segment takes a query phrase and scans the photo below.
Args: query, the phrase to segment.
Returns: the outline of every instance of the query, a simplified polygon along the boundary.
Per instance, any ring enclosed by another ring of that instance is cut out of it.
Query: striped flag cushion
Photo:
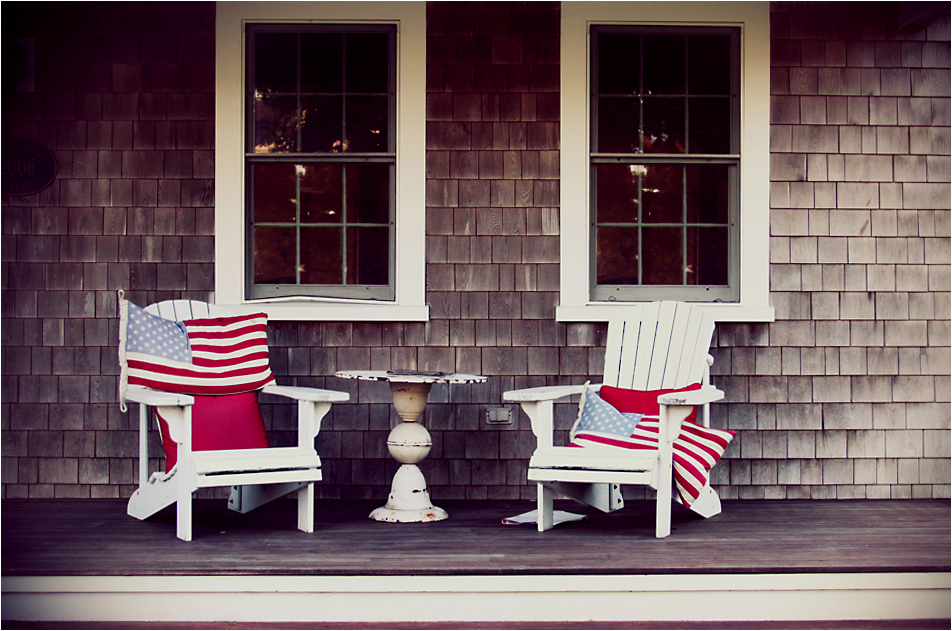
[[[657,449],[659,426],[657,396],[654,395],[653,407],[645,406],[646,415],[629,408],[622,411],[610,404],[591,388],[586,388],[581,399],[579,417],[570,434],[570,446],[633,449]],[[673,444],[673,465],[675,485],[680,499],[687,508],[694,503],[707,481],[710,470],[718,461],[736,433],[732,431],[707,428],[686,420],[682,425],[680,434]],[[630,400],[644,400],[644,392],[628,391],[631,395]],[[700,387],[692,385],[684,390]]]
[[[270,367],[266,330],[268,316],[263,313],[244,316],[198,319],[175,322],[153,315],[125,300],[120,300],[120,400],[124,400],[124,393],[128,387],[147,387],[163,391],[204,396],[234,394],[256,390],[275,381]]]

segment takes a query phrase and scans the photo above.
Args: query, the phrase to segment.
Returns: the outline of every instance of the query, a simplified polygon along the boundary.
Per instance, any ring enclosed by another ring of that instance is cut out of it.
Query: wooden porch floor
[[[535,508],[526,501],[437,501],[451,514],[447,521],[424,524],[377,523],[366,517],[380,502],[319,501],[314,534],[296,531],[296,503],[282,500],[243,516],[227,510],[224,500],[196,500],[193,542],[176,540],[174,507],[142,523],[126,515],[124,500],[2,500],[2,568],[5,600],[13,584],[34,581],[51,583],[68,576],[73,583],[170,581],[178,576],[279,585],[302,581],[334,586],[368,576],[370,581],[427,581],[424,592],[463,580],[505,594],[507,585],[531,591],[544,584],[607,584],[623,598],[661,598],[641,591],[644,581],[703,582],[729,594],[739,582],[748,584],[740,590],[767,589],[786,581],[806,585],[826,581],[828,590],[838,591],[840,583],[874,582],[887,575],[909,583],[926,576],[942,602],[947,600],[950,568],[950,500],[725,501],[723,514],[706,521],[675,505],[670,538],[654,539],[653,503],[634,501],[615,514],[590,513],[587,521],[562,524],[543,534],[532,525],[502,525],[503,519]],[[700,616],[701,622],[685,623],[604,620],[597,624],[545,622],[493,624],[465,623],[443,624],[402,622],[349,624],[339,622],[214,624],[204,623],[71,623],[72,628],[508,628],[512,629],[613,628],[801,628],[912,629],[951,628],[946,607],[932,598],[929,610],[885,620],[852,619],[835,622],[818,614],[813,622],[787,618],[742,618],[742,608],[728,610],[726,620]],[[52,622],[12,622],[5,610],[3,628],[63,628]],[[556,508],[585,513],[580,505],[565,502]],[[879,593],[863,587],[867,601]]]
[[[450,512],[450,520],[424,524],[379,523],[366,518],[377,502],[319,501],[314,534],[296,531],[295,503],[281,500],[242,516],[226,509],[224,500],[195,501],[194,540],[188,544],[175,539],[173,507],[141,523],[126,515],[124,500],[3,500],[2,505],[2,570],[3,576],[317,575],[667,574],[877,572],[950,572],[950,500],[724,501],[724,513],[706,521],[675,505],[670,538],[654,539],[653,504],[629,501],[625,509],[612,514],[588,513],[588,521],[562,524],[542,534],[532,525],[502,525],[502,519],[533,509],[531,502],[481,501],[437,502]],[[567,503],[557,508],[585,513],[580,505]]]

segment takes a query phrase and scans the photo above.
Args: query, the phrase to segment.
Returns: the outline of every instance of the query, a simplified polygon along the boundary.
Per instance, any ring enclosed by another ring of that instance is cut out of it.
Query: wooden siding
[[[912,498],[949,496],[949,231],[949,17],[925,29],[896,30],[896,3],[777,3],[771,10],[771,296],[777,323],[718,325],[714,381],[729,394],[726,403],[712,406],[716,425],[740,431],[713,480],[726,499]],[[6,498],[127,497],[135,481],[133,420],[116,405],[116,289],[142,304],[166,298],[214,299],[214,3],[85,3],[54,5],[4,4],[3,15],[19,36],[36,37],[36,92],[3,92],[3,136],[35,139],[54,151],[61,167],[55,183],[37,196],[2,198],[2,495]],[[426,288],[432,319],[425,323],[275,322],[270,325],[273,367],[281,383],[348,389],[355,403],[334,407],[318,440],[326,474],[317,491],[325,498],[386,498],[395,464],[386,453],[385,438],[394,418],[385,386],[329,378],[336,370],[402,367],[487,374],[488,384],[435,388],[426,416],[435,447],[423,465],[435,499],[531,499],[536,495],[524,476],[534,437],[516,408],[513,426],[486,425],[485,407],[502,405],[501,392],[516,387],[599,379],[605,325],[556,323],[559,287],[559,3],[429,3],[427,10]],[[273,442],[292,441],[292,409],[264,401]],[[564,434],[576,414],[571,403],[557,406],[557,425]]]

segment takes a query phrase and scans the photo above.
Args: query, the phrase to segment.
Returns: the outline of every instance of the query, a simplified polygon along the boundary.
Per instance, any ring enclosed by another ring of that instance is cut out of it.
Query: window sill
[[[237,314],[266,312],[270,321],[355,321],[424,322],[429,321],[429,307],[425,305],[398,305],[393,303],[371,304],[337,303],[314,301],[282,301],[278,302],[262,300],[235,305],[223,304],[219,306]]]
[[[556,320],[560,322],[607,322],[622,310],[640,303],[628,302],[601,302],[578,305],[559,305],[556,310]],[[773,322],[775,318],[774,307],[767,305],[747,305],[735,303],[701,303],[705,309],[710,311],[714,318],[715,322]]]

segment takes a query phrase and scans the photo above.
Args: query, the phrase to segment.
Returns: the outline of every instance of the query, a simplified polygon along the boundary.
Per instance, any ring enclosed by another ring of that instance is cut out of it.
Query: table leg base
[[[377,521],[400,523],[432,522],[444,520],[448,518],[448,514],[444,509],[434,506],[424,509],[405,510],[390,508],[384,506],[376,509],[370,514],[370,518]]]

